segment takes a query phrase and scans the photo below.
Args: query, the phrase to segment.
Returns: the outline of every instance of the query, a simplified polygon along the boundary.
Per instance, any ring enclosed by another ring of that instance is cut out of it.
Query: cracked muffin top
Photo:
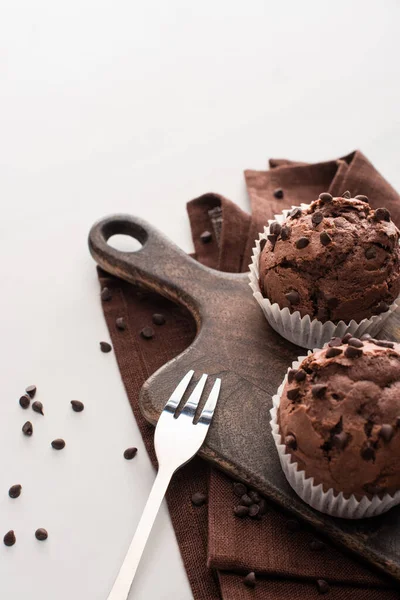
[[[283,444],[308,477],[313,477],[316,485],[322,483],[325,491],[332,488],[348,497],[353,494],[359,499],[364,496],[392,494],[400,488],[400,344],[378,340],[365,336],[360,340],[347,335],[343,339],[333,338],[324,349],[317,351],[305,358],[297,370],[290,369],[277,414]]]
[[[399,231],[392,221],[388,210],[384,208],[372,209],[366,196],[351,198],[348,191],[341,197],[334,198],[325,192],[304,211],[299,208],[293,209],[283,223],[272,222],[268,239],[262,241],[259,268],[262,295],[282,308],[288,307],[291,312],[299,311],[302,317],[308,315],[323,322],[330,320],[336,323],[342,320],[348,323],[353,319],[358,322],[373,315],[385,312],[400,293],[400,264]]]

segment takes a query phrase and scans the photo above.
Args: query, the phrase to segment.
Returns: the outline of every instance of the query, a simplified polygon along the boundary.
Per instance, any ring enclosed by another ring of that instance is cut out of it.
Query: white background
[[[399,156],[400,98],[398,58],[400,54],[398,29],[400,6],[397,0],[316,2],[204,0],[197,3],[185,1],[24,1],[0,1],[0,377],[0,536],[13,527],[18,543],[11,549],[0,544],[0,597],[6,600],[105,600],[135,529],[154,476],[129,407],[113,354],[101,354],[97,342],[108,337],[98,297],[98,283],[85,238],[93,221],[111,212],[130,212],[146,217],[189,252],[191,244],[185,209],[186,201],[206,191],[219,191],[246,208],[248,204],[242,173],[243,168],[264,168],[269,156],[315,161],[341,155],[360,147],[396,188],[400,188]],[[137,600],[192,598],[167,513],[163,507],[130,595]],[[30,383],[38,384],[38,397],[45,405],[45,417],[30,413],[35,429],[32,439],[22,437],[20,429],[27,416],[18,405],[19,394]],[[138,457],[130,463],[122,458],[122,451],[131,444],[139,447]],[[21,498],[10,501],[6,492],[14,482],[24,485]],[[49,447],[51,439],[65,437],[67,448],[58,454]],[[50,537],[44,544],[34,540],[35,528],[47,527]],[[75,397],[87,405],[83,414],[72,413],[69,403]]]

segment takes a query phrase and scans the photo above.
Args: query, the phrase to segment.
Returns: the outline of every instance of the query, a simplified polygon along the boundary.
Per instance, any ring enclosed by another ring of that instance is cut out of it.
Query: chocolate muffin
[[[305,471],[306,477],[314,477],[315,486],[322,483],[325,492],[332,487],[337,493],[342,492],[347,499],[353,493],[358,500],[365,496],[393,494],[400,489],[400,344],[370,339],[358,340],[347,335],[342,339],[334,337],[325,348],[310,355],[301,363],[299,369],[290,371],[281,398],[278,414],[278,420],[282,440],[292,457],[292,462],[297,462],[300,470]]]
[[[333,198],[330,194],[324,193],[305,210],[296,207],[282,223],[274,222],[270,227],[270,234],[261,252],[259,267],[261,293],[273,303],[277,303],[281,309],[288,307],[291,312],[299,311],[302,317],[306,315],[324,322],[329,320],[336,323],[342,320],[348,323],[353,319],[357,322],[387,311],[400,292],[400,264],[399,231],[391,220],[389,211],[383,208],[372,210],[365,196]]]

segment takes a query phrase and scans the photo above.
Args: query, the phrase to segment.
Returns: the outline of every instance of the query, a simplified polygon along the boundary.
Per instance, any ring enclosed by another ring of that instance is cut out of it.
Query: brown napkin
[[[348,599],[394,600],[400,597],[392,583],[328,544],[315,548],[315,535],[304,526],[293,532],[294,524],[286,514],[271,506],[262,520],[236,519],[233,514],[235,499],[231,480],[201,460],[196,458],[175,475],[167,494],[167,499],[177,538],[195,599],[237,599],[306,600],[319,597],[315,580],[323,579],[329,582],[331,592],[326,596],[333,600]],[[247,271],[254,241],[268,219],[288,206],[312,201],[324,190],[337,195],[349,189],[352,195],[365,194],[373,207],[386,206],[400,226],[400,207],[398,195],[359,151],[341,159],[313,165],[271,159],[269,171],[246,171],[245,176],[251,201],[252,215],[248,215],[228,200],[216,194],[207,194],[189,203],[188,208],[197,259],[208,266],[229,272]],[[184,310],[158,295],[144,291],[107,274],[99,269],[100,284],[111,289],[112,299],[102,304],[121,373],[133,411],[152,461],[156,464],[153,445],[153,429],[145,422],[138,405],[138,394],[143,383],[154,371],[189,345],[195,334],[194,320]],[[140,335],[141,328],[151,325],[152,315],[157,312],[164,314],[167,323],[161,326],[152,325],[156,333],[152,340],[144,340]],[[192,504],[191,497],[197,491],[208,493],[208,505],[197,507]],[[258,576],[255,590],[243,585],[243,575],[254,570]],[[123,316],[128,329],[121,331],[115,327],[115,319]],[[213,232],[211,243],[205,244],[199,238],[203,231]]]

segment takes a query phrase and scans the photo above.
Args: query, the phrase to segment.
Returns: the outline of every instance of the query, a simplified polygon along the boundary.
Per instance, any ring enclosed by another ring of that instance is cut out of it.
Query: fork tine
[[[185,405],[181,413],[188,416],[194,416],[200,400],[208,375],[203,374],[196,386]]]
[[[198,422],[208,425],[211,422],[218,399],[220,391],[221,385],[221,379],[217,378],[210,393],[206,403],[202,411]]]
[[[163,410],[174,413],[182,398],[194,374],[194,370],[190,370],[182,379],[173,392],[170,397]]]

